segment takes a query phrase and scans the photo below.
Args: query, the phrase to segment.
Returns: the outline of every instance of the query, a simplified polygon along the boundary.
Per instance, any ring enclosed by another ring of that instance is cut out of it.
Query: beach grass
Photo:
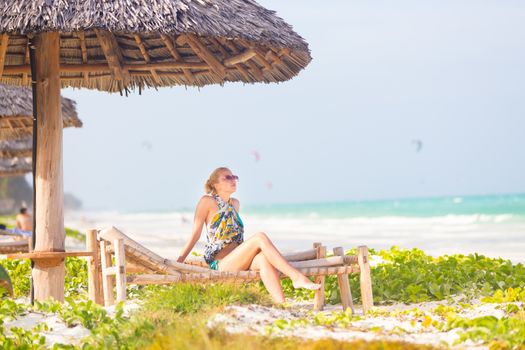
[[[199,327],[193,328],[183,324],[178,330],[170,335],[163,335],[157,336],[151,344],[145,348],[149,350],[172,349],[205,349],[216,350],[223,349],[244,350],[248,349],[261,350],[271,349],[280,350],[302,349],[309,350],[413,350],[419,349],[424,350],[437,349],[429,345],[417,345],[404,342],[382,341],[362,341],[362,340],[347,342],[327,338],[323,339],[309,340],[292,337],[278,337],[257,336],[238,334],[230,334],[223,331],[207,331],[204,324]]]

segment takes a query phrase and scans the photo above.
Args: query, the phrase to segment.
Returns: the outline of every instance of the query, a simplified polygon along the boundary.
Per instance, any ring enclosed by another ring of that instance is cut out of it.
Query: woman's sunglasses
[[[225,180],[232,181],[234,180],[237,181],[239,180],[239,177],[235,175],[225,175],[224,178]]]

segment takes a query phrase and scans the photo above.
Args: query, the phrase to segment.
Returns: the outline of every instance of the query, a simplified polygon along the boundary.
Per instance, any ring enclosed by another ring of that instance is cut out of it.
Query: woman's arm
[[[191,251],[196,243],[199,239],[201,235],[203,226],[205,222],[209,209],[209,197],[203,196],[197,205],[195,212],[193,229],[190,237],[181,251],[177,261],[183,263],[187,256]]]

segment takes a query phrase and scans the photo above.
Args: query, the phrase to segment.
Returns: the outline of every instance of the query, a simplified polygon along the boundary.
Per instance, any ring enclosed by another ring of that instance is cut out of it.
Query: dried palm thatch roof
[[[47,31],[60,32],[60,46],[61,82],[63,87],[83,87],[108,91],[121,91],[128,88],[180,85],[200,86],[228,81],[257,82],[278,82],[290,79],[308,64],[311,58],[307,43],[285,22],[272,11],[267,10],[252,0],[116,0],[110,1],[88,0],[0,0],[0,40],[0,82],[19,85],[28,85],[30,72],[28,48],[29,35]]]
[[[25,157],[19,157],[21,158],[0,159],[0,176],[19,176],[28,173],[32,172],[31,158]]]
[[[14,140],[27,137],[32,134],[32,126],[33,122],[32,111],[32,91],[27,88],[11,86],[0,84],[0,140]],[[78,117],[76,109],[76,102],[67,98],[62,98],[62,116],[64,123],[64,127],[81,127],[82,123]]]
[[[0,141],[0,159],[12,158],[23,157],[31,157],[32,153],[32,138],[24,138],[23,139],[8,141]]]

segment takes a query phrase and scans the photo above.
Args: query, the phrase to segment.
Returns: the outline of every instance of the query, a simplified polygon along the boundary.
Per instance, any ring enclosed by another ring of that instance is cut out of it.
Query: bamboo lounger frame
[[[193,258],[186,263],[180,263],[161,257],[133,240],[116,228],[114,227],[104,231],[90,230],[87,234],[87,251],[91,253],[88,259],[88,285],[90,299],[99,304],[103,304],[107,306],[126,299],[126,284],[166,284],[182,282],[194,282],[201,283],[228,282],[239,283],[260,280],[258,271],[226,272],[211,270],[202,259]],[[360,273],[360,285],[364,314],[373,306],[373,300],[368,250],[367,246],[359,246],[357,256],[345,256],[342,247],[333,248],[334,257],[326,257],[326,248],[319,243],[313,243],[313,249],[285,255],[290,264],[307,276],[316,276],[315,282],[323,284],[320,290],[315,292],[314,305],[314,310],[322,310],[325,304],[324,285],[325,275],[337,275],[343,310],[349,307],[354,311],[350,286],[348,280],[348,273]],[[116,298],[112,292],[116,288]],[[281,274],[282,278],[287,277]]]

